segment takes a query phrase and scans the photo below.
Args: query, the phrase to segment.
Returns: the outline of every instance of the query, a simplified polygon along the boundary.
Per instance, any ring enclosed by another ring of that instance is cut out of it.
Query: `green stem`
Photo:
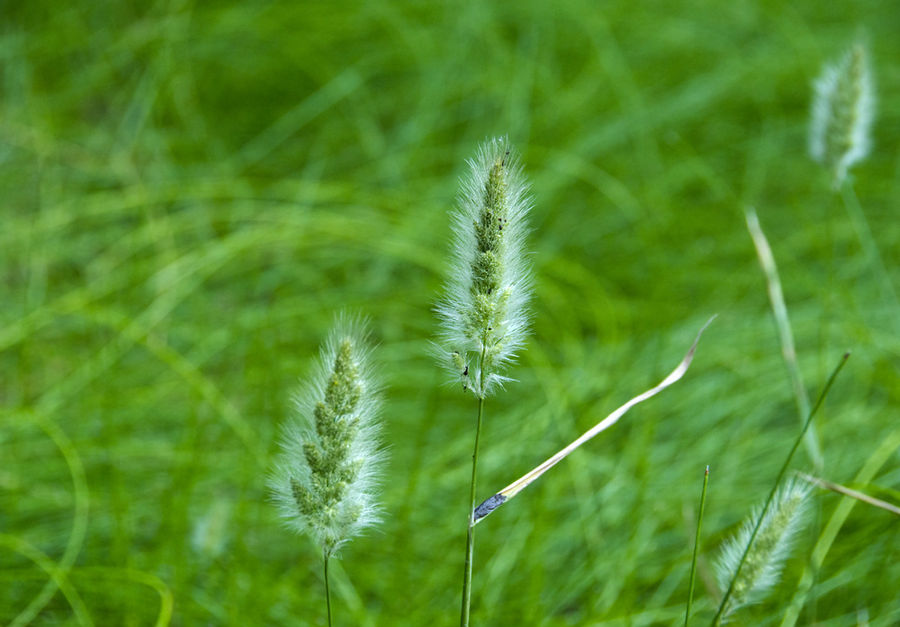
[[[856,230],[867,261],[875,270],[882,282],[882,289],[895,309],[900,306],[900,302],[895,290],[864,212],[855,193],[852,183],[849,178],[840,186],[840,193],[845,207]]]
[[[476,492],[476,476],[480,434],[482,423],[484,399],[484,368],[485,346],[482,350],[481,359],[479,363],[479,390],[476,433],[472,460],[472,467],[467,532],[467,538],[461,613],[461,627],[468,627],[470,614],[474,543],[474,515]]]
[[[330,598],[330,591],[328,570],[329,560],[329,554],[327,550],[323,550],[324,564],[324,576],[325,584],[326,600],[328,623],[328,627],[332,627],[332,618]]]
[[[719,625],[724,617],[726,607],[740,573],[741,568],[744,564],[768,509],[793,457],[801,443],[814,417],[828,393],[836,377],[845,364],[849,357],[849,353],[845,353],[842,359],[830,376],[809,415],[800,433],[794,443],[778,474],[761,511],[732,578],[719,606],[718,610],[712,621],[712,626],[715,627]]]
[[[688,623],[691,611],[695,583],[696,567],[698,555],[698,548],[700,543],[702,519],[704,514],[707,489],[709,477],[709,466],[707,465],[705,470],[698,517],[692,559],[689,582],[689,593],[686,610],[684,626],[688,627]]]
[[[799,423],[803,423],[809,414],[810,402],[797,360],[795,343],[776,263],[769,243],[762,229],[756,214],[751,207],[745,210],[747,226],[756,249],[760,264],[766,279],[768,294],[785,365],[788,371],[797,405]],[[806,436],[806,446],[816,471],[821,472],[824,466],[823,457],[814,426],[811,426]]]

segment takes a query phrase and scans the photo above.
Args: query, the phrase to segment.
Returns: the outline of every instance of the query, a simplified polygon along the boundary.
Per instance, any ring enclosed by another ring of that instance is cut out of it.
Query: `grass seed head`
[[[874,113],[874,92],[865,47],[861,44],[856,44],[838,61],[825,67],[820,77],[815,83],[810,132],[810,154],[817,161],[823,164],[831,171],[835,187],[839,186],[845,177],[850,166],[866,157],[871,149],[870,131]]]
[[[309,533],[330,557],[343,544],[379,520],[379,509],[375,501],[375,490],[383,454],[379,451],[377,414],[379,407],[379,390],[374,380],[364,323],[340,320],[323,348],[314,375],[301,396],[296,399],[297,412],[283,428],[280,456],[270,482],[273,496],[287,525],[302,533]]]
[[[790,479],[780,486],[763,518],[756,536],[737,577],[727,606],[723,612],[723,617],[727,617],[741,607],[761,600],[776,584],[793,545],[793,541],[802,524],[807,507],[811,489],[809,485],[796,479]],[[716,564],[717,575],[721,589],[726,590],[734,576],[761,512],[758,507],[745,522],[738,533],[724,544]]]
[[[463,388],[482,398],[508,379],[501,374],[504,368],[514,361],[517,351],[522,347],[529,323],[528,303],[531,290],[531,276],[524,249],[527,226],[526,221],[531,202],[518,157],[506,138],[493,138],[481,145],[474,159],[469,162],[469,174],[462,180],[457,209],[453,217],[453,248],[451,268],[442,299],[436,309],[442,324],[440,355],[443,362],[462,383]]]

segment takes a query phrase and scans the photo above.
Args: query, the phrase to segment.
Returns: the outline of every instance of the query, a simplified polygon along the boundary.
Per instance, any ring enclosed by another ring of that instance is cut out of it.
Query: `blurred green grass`
[[[334,575],[337,624],[453,624],[458,610],[474,402],[447,384],[428,354],[436,326],[431,310],[443,278],[451,206],[465,161],[484,137],[506,133],[521,150],[534,190],[535,330],[508,391],[488,401],[479,482],[482,498],[533,466],[673,368],[703,320],[718,312],[686,380],[630,414],[478,528],[473,619],[480,625],[657,625],[679,621],[686,596],[694,511],[705,464],[712,467],[700,580],[717,545],[764,495],[799,426],[759,270],[741,210],[756,206],[779,263],[804,375],[814,395],[844,349],[855,352],[818,421],[830,480],[849,483],[879,444],[897,432],[898,310],[884,295],[844,210],[804,151],[811,79],[864,28],[874,60],[879,102],[873,155],[856,169],[856,189],[895,285],[900,225],[894,215],[900,193],[897,9],[885,2],[687,2],[351,3],[236,3],[175,1],[151,3],[24,3],[0,7],[0,211],[0,622],[35,614],[32,624],[148,625],[165,618],[171,600],[173,625],[322,624],[324,609],[318,550],[281,528],[264,487],[279,424],[337,310],[365,311],[373,320],[386,383],[385,436],[392,457],[384,488],[385,525],[347,547]],[[855,625],[862,611],[878,626],[900,622],[897,520],[861,505],[854,508],[827,558],[800,624]],[[804,559],[795,558],[773,599],[749,611],[747,624],[775,624],[797,585]],[[900,490],[900,460],[892,452],[868,489]],[[711,593],[700,585],[698,623],[715,607]],[[823,493],[818,528],[841,501]],[[813,523],[797,554],[807,555],[819,531]]]

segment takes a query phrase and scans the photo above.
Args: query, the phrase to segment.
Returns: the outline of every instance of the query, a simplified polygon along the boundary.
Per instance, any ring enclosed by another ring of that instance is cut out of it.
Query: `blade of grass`
[[[69,568],[64,569],[56,562],[39,549],[23,539],[9,534],[0,533],[0,545],[4,546],[30,560],[45,572],[50,578],[54,586],[60,590],[72,609],[76,620],[79,625],[93,626],[94,623],[82,599],[69,579]]]
[[[766,237],[762,230],[754,208],[746,208],[745,213],[746,223],[755,247],[761,267],[765,275],[770,302],[779,337],[784,361],[790,376],[796,402],[799,420],[803,422],[810,413],[810,400],[798,365],[793,334],[773,253]],[[805,446],[816,470],[820,472],[824,464],[823,457],[814,425],[810,425],[805,438]]]
[[[350,67],[293,107],[241,148],[232,160],[240,167],[246,167],[260,161],[283,143],[291,138],[305,125],[316,117],[327,111],[356,90],[363,84],[363,78],[357,67]]]
[[[809,482],[822,488],[827,489],[879,508],[889,512],[900,517],[900,508],[885,501],[873,497],[853,489],[816,477],[800,472],[799,476]]]
[[[583,444],[615,424],[632,407],[654,396],[682,378],[689,368],[702,333],[717,316],[712,316],[699,331],[692,345],[678,366],[658,385],[634,397],[614,411],[570,444],[512,483],[480,504],[474,511],[473,525],[477,523],[516,495]]]
[[[64,577],[75,563],[83,547],[87,533],[90,504],[90,497],[84,464],[75,446],[63,430],[50,418],[40,413],[27,413],[22,415],[35,421],[44,432],[54,443],[62,455],[67,466],[73,484],[74,506],[72,526],[63,555],[56,564],[54,570]],[[33,621],[49,603],[57,591],[60,578],[50,572],[51,577],[41,590],[17,616],[10,622],[10,626],[24,626]],[[73,606],[79,619],[90,619],[86,612],[82,616],[77,607]]]
[[[92,576],[109,578],[119,576],[145,586],[155,591],[160,599],[160,607],[153,627],[165,627],[171,623],[174,605],[174,596],[171,589],[162,579],[151,573],[130,568],[122,568],[95,566],[75,569],[72,571],[79,576]]]
[[[697,559],[698,555],[698,549],[700,542],[702,521],[704,513],[708,482],[709,478],[709,466],[707,465],[705,469],[698,516],[691,566],[689,581],[689,591],[686,608],[684,625],[687,627],[691,612],[695,581]]]

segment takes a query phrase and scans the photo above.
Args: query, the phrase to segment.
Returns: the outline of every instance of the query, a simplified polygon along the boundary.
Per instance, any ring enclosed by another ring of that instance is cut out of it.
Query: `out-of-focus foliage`
[[[345,548],[333,567],[332,593],[337,625],[444,625],[457,620],[475,403],[450,385],[429,352],[438,327],[432,311],[448,268],[450,213],[465,160],[486,137],[506,134],[519,149],[535,200],[529,239],[535,278],[534,331],[510,375],[519,381],[486,404],[478,494],[482,499],[566,444],[617,405],[664,377],[709,315],[718,312],[685,379],[572,456],[478,528],[472,619],[476,625],[671,624],[684,614],[696,503],[706,463],[711,469],[695,611],[708,620],[716,606],[709,558],[766,493],[800,425],[742,208],[754,205],[777,258],[804,376],[813,397],[844,349],[855,351],[817,422],[828,480],[850,484],[868,462],[872,478],[856,488],[896,501],[900,342],[898,258],[900,15],[891,3],[867,2],[456,2],[32,2],[0,5],[0,623],[33,617],[32,624],[148,625],[161,618],[175,625],[321,625],[325,613],[319,547],[284,530],[267,496],[266,473],[277,450],[277,430],[338,309],[370,316],[386,384],[383,436],[391,451],[384,489],[385,524]],[[805,155],[812,81],[863,29],[878,98],[871,156],[850,174],[889,276],[878,273],[824,170]],[[890,514],[856,504],[829,550],[799,622],[849,626],[864,614],[877,626],[900,621],[900,528]],[[819,492],[812,519],[771,598],[739,615],[751,625],[779,618],[799,582],[805,559],[843,497]]]

